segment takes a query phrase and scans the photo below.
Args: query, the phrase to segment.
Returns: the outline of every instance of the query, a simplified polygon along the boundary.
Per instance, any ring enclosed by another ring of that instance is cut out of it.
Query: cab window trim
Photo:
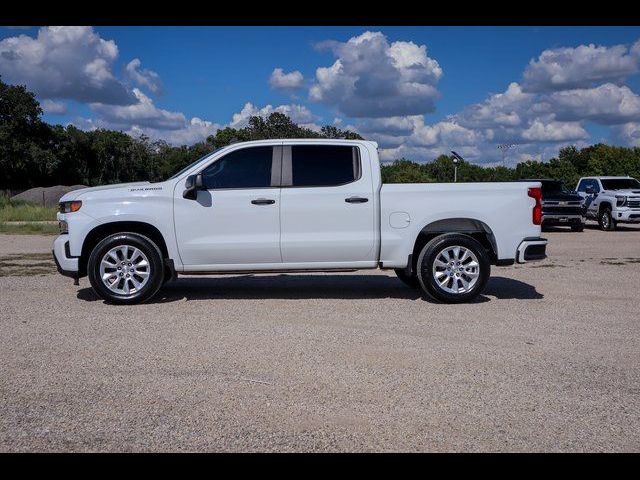
[[[313,144],[283,144],[282,165],[281,188],[330,188],[339,187],[352,184],[362,180],[362,157],[359,145],[350,145],[328,144],[321,145]],[[293,146],[306,146],[321,147],[325,146],[338,147],[347,147],[352,149],[352,154],[354,157],[355,172],[358,176],[350,181],[337,184],[323,185],[293,185],[292,150]]]
[[[193,175],[203,174],[205,170],[223,159],[227,156],[243,150],[268,147],[272,149],[271,174],[270,186],[254,187],[223,187],[209,188],[205,186],[203,189],[209,191],[238,190],[251,190],[280,188],[282,169],[282,155],[283,149],[282,145],[255,145],[236,149],[235,149],[217,158],[213,161],[205,166]]]

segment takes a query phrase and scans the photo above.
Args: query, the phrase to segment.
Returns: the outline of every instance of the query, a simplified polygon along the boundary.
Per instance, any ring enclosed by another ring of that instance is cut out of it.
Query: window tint
[[[605,179],[601,180],[604,189],[609,190],[636,189],[640,187],[640,183],[637,179],[629,178],[627,179]]]
[[[587,187],[590,183],[591,181],[588,179],[585,179],[581,180],[578,187],[578,191],[581,192],[585,192]]]
[[[360,160],[356,147],[323,145],[301,145],[291,147],[292,153],[292,185],[300,187],[309,186],[333,186],[351,183],[360,177]]]
[[[204,186],[208,189],[243,188],[271,187],[272,146],[241,149],[230,153],[207,167],[202,173]]]

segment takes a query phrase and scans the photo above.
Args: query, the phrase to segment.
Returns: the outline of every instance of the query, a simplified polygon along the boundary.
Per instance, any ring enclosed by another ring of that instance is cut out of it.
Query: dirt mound
[[[60,198],[68,192],[86,187],[83,185],[66,186],[58,185],[59,186],[45,187],[36,187],[25,191],[10,198],[13,200],[21,200],[41,205],[43,204],[48,207],[53,207],[57,206]]]

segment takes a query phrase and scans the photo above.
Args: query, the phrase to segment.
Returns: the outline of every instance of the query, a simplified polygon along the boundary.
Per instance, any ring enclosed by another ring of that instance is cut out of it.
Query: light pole
[[[453,151],[451,151],[451,152],[453,156],[454,170],[454,183],[457,182],[457,165],[459,161],[464,161],[464,158],[460,156],[457,152]]]
[[[457,181],[457,169],[458,159],[454,157],[453,161],[454,165],[454,183],[458,182]]]
[[[496,147],[502,151],[502,167],[506,167],[505,163],[506,155],[507,150],[513,149],[517,147],[517,144],[498,144]]]

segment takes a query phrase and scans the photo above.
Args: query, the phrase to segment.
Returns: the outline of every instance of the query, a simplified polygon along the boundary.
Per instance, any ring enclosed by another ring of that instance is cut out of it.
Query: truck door
[[[282,150],[281,146],[259,146],[237,149],[216,160],[202,170],[203,189],[197,192],[197,200],[183,199],[181,185],[177,186],[174,195],[174,219],[179,253],[186,270],[211,269],[221,265],[243,265],[280,263],[280,191],[279,187]]]
[[[281,202],[281,250],[283,263],[339,263],[376,262],[376,253],[374,248],[375,236],[375,204],[368,155],[364,158],[358,146],[334,145],[285,144],[283,150]]]

